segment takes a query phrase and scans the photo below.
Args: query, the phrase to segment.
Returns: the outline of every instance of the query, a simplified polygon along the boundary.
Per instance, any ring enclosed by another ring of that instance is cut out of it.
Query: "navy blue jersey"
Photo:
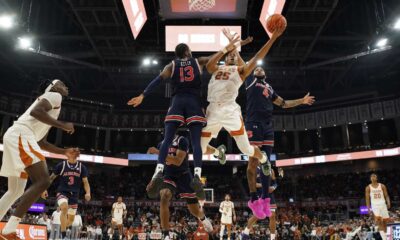
[[[265,82],[265,79],[258,79],[253,76],[249,76],[245,81],[247,101],[246,104],[246,121],[251,122],[268,122],[272,121],[273,101],[275,101],[278,97],[277,93],[273,89],[269,84]]]
[[[201,71],[200,66],[196,58],[190,58],[188,59],[176,59],[172,61],[173,67],[173,71],[170,79],[172,87],[172,96],[180,93],[187,93],[196,95],[200,97],[201,85]]]
[[[189,154],[189,143],[188,139],[182,136],[176,136],[173,141],[170,147],[169,148],[168,154],[171,155],[176,156],[178,149],[187,153],[185,158],[181,165],[180,166],[170,165],[165,165],[165,168],[164,173],[167,175],[175,175],[183,173],[189,171],[189,164],[188,160]],[[159,148],[161,144],[161,142],[158,147],[159,150]]]
[[[79,193],[82,183],[82,178],[84,178],[88,176],[88,172],[86,167],[80,162],[73,164],[68,163],[68,161],[64,161],[59,163],[55,166],[54,174],[60,177],[59,184],[57,190],[59,192],[68,192]]]

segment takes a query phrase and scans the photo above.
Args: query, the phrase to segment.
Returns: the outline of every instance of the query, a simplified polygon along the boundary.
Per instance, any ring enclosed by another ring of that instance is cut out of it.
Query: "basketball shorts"
[[[209,137],[216,138],[221,129],[223,128],[230,133],[231,136],[239,136],[245,134],[245,129],[241,112],[240,106],[235,102],[231,102],[227,103],[211,103],[207,108],[206,114],[207,122],[207,127],[203,128],[202,137]]]
[[[166,115],[165,122],[176,122],[182,125],[187,124],[187,125],[196,124],[200,124],[204,126],[208,123],[207,122],[204,113],[201,106],[201,101],[199,97],[191,94],[176,94],[172,99],[171,105]]]
[[[233,222],[232,217],[233,216],[226,216],[222,215],[221,220],[221,224],[228,225],[232,225]]]
[[[19,124],[15,124],[7,130],[3,137],[3,159],[1,168],[0,172],[0,176],[9,177],[19,177],[24,179],[28,179],[28,175],[25,171],[26,168],[37,163],[41,161],[45,161],[45,157],[42,155],[41,150],[38,144],[32,131],[27,127]]]
[[[388,210],[386,205],[379,205],[375,206],[372,206],[372,210],[374,214],[375,217],[380,217],[384,219],[388,219],[389,217],[389,215]]]
[[[251,144],[257,146],[261,147],[264,146],[268,146],[273,147],[274,145],[274,132],[272,122],[246,122],[246,128],[249,139]]]
[[[78,193],[70,192],[58,192],[56,196],[57,198],[57,202],[58,206],[60,206],[64,203],[67,203],[68,205],[68,214],[72,215],[76,215],[76,214],[78,207],[78,201],[79,197]]]
[[[112,217],[112,222],[113,222],[117,225],[123,225],[123,221],[122,216],[117,216],[113,218]]]
[[[194,204],[198,203],[198,200],[196,196],[195,191],[191,188],[190,183],[191,183],[193,178],[190,172],[189,173],[188,171],[180,174],[170,174],[166,173],[165,172],[163,185],[161,189],[165,189],[166,188],[171,190],[176,197],[181,199],[185,199],[188,204]]]

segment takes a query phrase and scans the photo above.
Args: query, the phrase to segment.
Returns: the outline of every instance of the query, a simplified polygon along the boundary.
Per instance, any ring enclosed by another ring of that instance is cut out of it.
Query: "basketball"
[[[287,25],[287,22],[285,17],[280,14],[273,14],[268,18],[266,23],[267,25],[267,30],[272,33],[273,32],[278,28],[282,28],[285,29]]]

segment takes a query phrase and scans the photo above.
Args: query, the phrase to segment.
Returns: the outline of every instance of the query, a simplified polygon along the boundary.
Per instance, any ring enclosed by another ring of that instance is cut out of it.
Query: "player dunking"
[[[170,228],[169,223],[170,214],[169,209],[171,199],[173,195],[179,196],[181,199],[185,199],[187,203],[187,206],[191,214],[199,219],[207,232],[211,232],[213,228],[210,221],[206,217],[203,211],[200,207],[199,203],[193,188],[189,185],[192,181],[192,175],[189,169],[188,157],[189,147],[189,142],[185,137],[181,136],[175,135],[172,143],[169,148],[169,153],[166,159],[166,166],[164,171],[163,182],[160,192],[160,212],[161,226],[163,233],[163,239],[170,240],[169,233]],[[159,150],[154,147],[148,149],[148,154],[159,154]],[[160,142],[159,146],[163,144]]]
[[[231,198],[229,194],[225,194],[225,199],[220,205],[219,211],[221,214],[221,220],[220,239],[222,240],[224,235],[225,227],[227,228],[227,234],[228,238],[226,239],[231,239],[232,224],[236,221],[236,213],[234,208],[234,204],[231,200]]]
[[[180,125],[187,123],[190,132],[191,142],[193,150],[194,164],[195,169],[194,172],[195,175],[191,184],[199,197],[205,198],[205,194],[200,179],[201,175],[202,153],[200,142],[202,128],[206,125],[206,120],[202,110],[200,97],[201,85],[201,79],[202,69],[208,61],[208,57],[193,58],[189,46],[182,43],[176,46],[175,51],[176,59],[164,67],[163,71],[155,79],[151,81],[142,94],[137,97],[131,99],[127,104],[136,107],[142,103],[143,99],[151,93],[162,81],[170,78],[173,91],[171,104],[165,119],[165,137],[163,143],[160,147],[160,153],[158,156],[158,163],[154,174],[152,180],[148,186],[147,191],[150,197],[157,195],[162,182],[162,174],[164,167],[165,160],[168,154],[168,149],[172,142],[175,134]]]
[[[238,147],[242,153],[249,156],[247,175],[251,198],[248,204],[254,214],[259,218],[265,218],[263,211],[262,203],[258,201],[256,189],[256,169],[260,161],[269,173],[270,169],[269,161],[257,146],[251,146],[246,133],[240,107],[236,102],[238,91],[243,82],[256,66],[257,61],[264,58],[278,37],[283,33],[284,29],[278,29],[272,34],[271,38],[249,62],[248,64],[242,63],[237,66],[237,55],[234,50],[237,48],[230,44],[221,51],[211,57],[207,65],[207,69],[212,75],[208,88],[208,100],[210,103],[207,109],[207,126],[203,129],[201,142],[203,153],[220,155],[219,150],[214,148],[209,145],[211,138],[215,138],[223,126],[235,140]],[[216,64],[225,54],[225,65],[219,66]]]
[[[112,226],[111,227],[110,238],[111,240],[114,233],[114,230],[116,226],[118,227],[119,239],[122,239],[123,235],[123,221],[126,217],[127,213],[127,209],[125,204],[121,196],[119,196],[117,200],[112,206],[112,223],[111,221]]]
[[[370,210],[372,207],[372,213],[374,217],[376,223],[379,227],[379,232],[382,239],[385,240],[387,239],[386,235],[387,227],[387,222],[389,218],[388,210],[391,206],[391,203],[386,186],[383,184],[378,182],[378,178],[376,174],[372,173],[370,177],[371,183],[366,187],[365,194],[367,208],[369,213],[371,213]]]
[[[269,215],[268,213],[269,220],[270,238],[271,240],[275,240],[276,238],[276,214],[277,206],[274,194],[275,191],[278,186],[277,181],[277,174],[281,177],[283,177],[283,171],[282,169],[278,169],[272,168],[270,176],[271,180],[271,184],[268,188],[268,199],[270,199],[270,209],[271,213]],[[257,217],[253,216],[248,220],[248,221],[247,225],[242,234],[242,240],[250,239],[249,233],[253,226],[257,221]],[[264,187],[261,183],[261,175],[263,174],[261,169],[259,166],[257,169],[257,179],[260,183],[257,183],[257,187],[262,193]],[[266,207],[265,204],[264,207]]]
[[[0,175],[8,178],[8,191],[4,194],[0,200],[0,219],[2,219],[13,203],[22,196],[17,206],[15,211],[5,226],[1,231],[0,235],[0,239],[5,240],[19,239],[16,233],[16,229],[21,219],[31,206],[50,185],[50,180],[46,163],[45,158],[40,152],[43,150],[58,154],[63,154],[69,157],[75,154],[76,149],[72,148],[65,149],[56,147],[56,146],[47,142],[46,138],[49,130],[52,126],[63,130],[71,134],[75,131],[72,123],[61,122],[57,120],[61,109],[62,97],[68,95],[68,89],[62,81],[58,80],[54,80],[45,86],[46,88],[43,94],[37,98],[34,102],[18,120],[14,122],[13,126],[8,129],[3,138],[4,149],[3,154],[3,158]],[[27,182],[28,176],[32,183],[28,189],[24,192]]]
[[[89,202],[91,198],[91,194],[90,185],[88,179],[88,171],[85,165],[84,165],[76,159],[80,156],[78,151],[74,156],[68,157],[68,159],[57,164],[53,172],[50,177],[51,182],[52,182],[59,177],[59,184],[57,188],[57,203],[61,210],[60,220],[61,224],[61,233],[63,240],[66,236],[66,229],[71,226],[74,221],[78,206],[79,196],[82,184],[84,188],[85,192],[85,200]],[[45,199],[48,195],[47,190],[41,195]]]
[[[246,123],[245,125],[249,139],[251,144],[257,146],[267,154],[268,159],[270,159],[274,143],[274,131],[272,121],[273,105],[281,107],[285,109],[295,107],[301,105],[312,105],[315,100],[313,96],[309,96],[309,94],[300,99],[292,100],[285,100],[278,95],[266,81],[266,75],[264,69],[258,66],[254,71],[252,76],[248,77],[245,82],[247,99],[246,104]],[[268,193],[270,178],[269,180],[269,175],[261,171],[260,178],[263,186],[260,201],[262,205],[269,205]],[[264,212],[267,217],[270,213],[269,208],[266,206]]]

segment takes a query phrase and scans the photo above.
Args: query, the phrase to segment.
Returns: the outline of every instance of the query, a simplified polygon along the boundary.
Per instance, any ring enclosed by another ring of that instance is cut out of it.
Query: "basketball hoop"
[[[215,5],[215,0],[189,0],[189,11],[194,11],[203,12],[208,10],[214,7]]]

